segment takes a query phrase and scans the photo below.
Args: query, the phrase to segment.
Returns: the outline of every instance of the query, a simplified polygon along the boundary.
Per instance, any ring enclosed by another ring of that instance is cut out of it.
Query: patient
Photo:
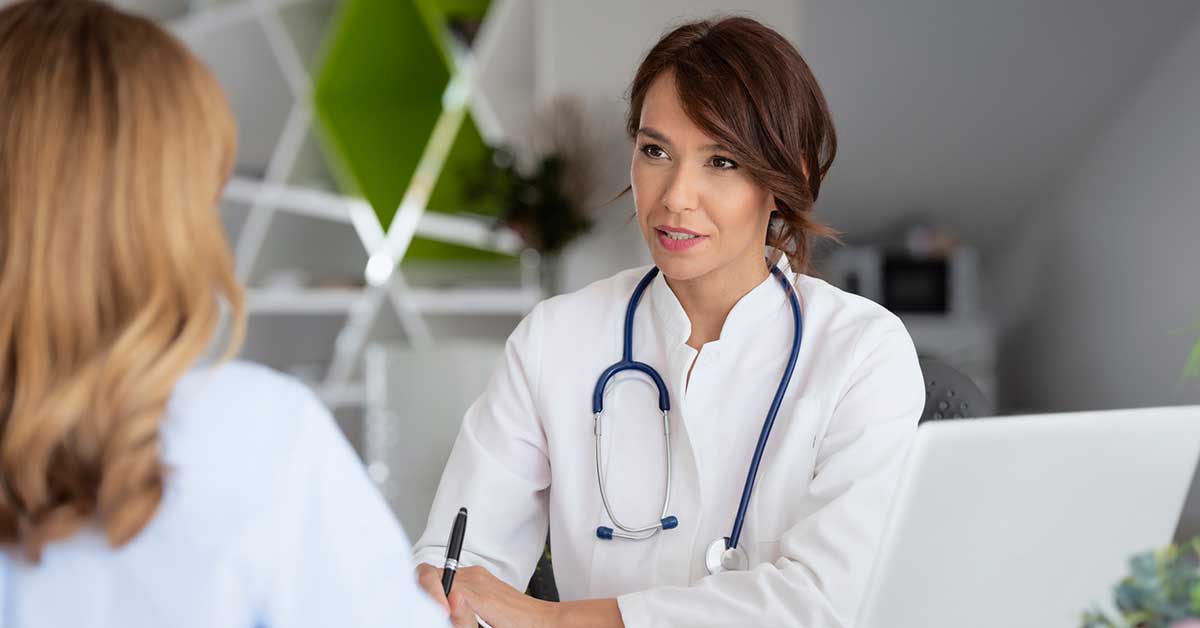
[[[228,312],[227,357],[237,350],[243,324],[241,295],[215,207],[235,155],[235,132],[230,110],[214,78],[186,49],[154,24],[89,0],[20,1],[0,10],[0,626],[185,627],[445,625],[445,613],[415,588],[407,540],[324,407],[300,384],[262,368],[242,363],[200,364]]]

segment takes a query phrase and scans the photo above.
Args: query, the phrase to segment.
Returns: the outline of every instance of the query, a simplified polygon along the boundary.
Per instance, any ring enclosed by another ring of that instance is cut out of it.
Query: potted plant
[[[497,225],[510,228],[521,237],[526,247],[540,253],[544,287],[550,295],[558,292],[558,258],[567,245],[592,227],[592,219],[586,205],[594,189],[595,146],[578,103],[563,98],[536,116],[532,152],[523,160],[505,146],[490,152],[488,160],[470,179],[467,192],[470,197],[492,199],[500,208]]]
[[[1114,589],[1114,601],[1120,617],[1114,618],[1097,609],[1086,612],[1082,618],[1082,628],[1200,628],[1200,537],[1181,545],[1171,545],[1161,550],[1139,554],[1130,559],[1130,573]]]

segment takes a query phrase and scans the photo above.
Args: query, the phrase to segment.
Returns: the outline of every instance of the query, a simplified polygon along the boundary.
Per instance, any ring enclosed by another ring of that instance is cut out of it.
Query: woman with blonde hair
[[[214,205],[233,165],[236,129],[217,81],[182,45],[152,23],[90,0],[29,0],[0,9],[0,626],[232,626],[437,625],[445,615],[414,586],[407,540],[324,407],[301,385],[265,369],[241,363],[199,364],[213,342],[224,310],[232,315],[225,356],[237,351],[243,325],[242,296]]]

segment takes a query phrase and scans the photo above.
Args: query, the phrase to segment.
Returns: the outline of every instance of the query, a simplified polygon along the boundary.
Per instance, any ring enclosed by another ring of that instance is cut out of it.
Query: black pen
[[[454,577],[457,569],[466,528],[467,520],[467,510],[464,506],[458,512],[455,519],[448,544],[442,579],[442,583],[445,595],[449,595]]]

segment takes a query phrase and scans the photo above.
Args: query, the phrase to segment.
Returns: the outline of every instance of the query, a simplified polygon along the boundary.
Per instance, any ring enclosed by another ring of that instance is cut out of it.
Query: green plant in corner
[[[1196,343],[1191,350],[1184,368],[1184,377],[1200,377],[1200,338]],[[1192,332],[1200,332],[1200,321],[1197,321],[1192,328]]]
[[[546,256],[557,256],[574,240],[588,231],[593,223],[588,211],[589,198],[594,189],[594,141],[587,128],[581,108],[575,100],[561,99],[534,117],[536,125],[531,158],[523,168],[515,153],[506,148],[500,148],[488,155],[469,182],[465,196],[470,199],[499,199],[500,208],[497,225],[510,228],[520,236],[527,246]]]
[[[1114,602],[1121,617],[1113,619],[1096,608],[1083,614],[1081,628],[1200,628],[1200,537],[1178,546],[1172,545],[1157,551],[1140,554],[1130,559],[1130,574],[1114,588]]]

